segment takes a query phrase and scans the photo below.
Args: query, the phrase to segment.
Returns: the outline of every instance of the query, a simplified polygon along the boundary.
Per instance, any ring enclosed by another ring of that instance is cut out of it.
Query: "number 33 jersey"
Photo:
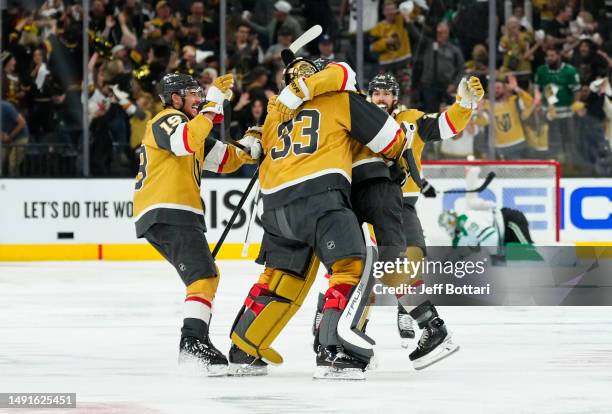
[[[134,196],[134,213],[137,237],[141,237],[149,227],[156,223],[193,226],[205,229],[204,218],[204,208],[200,193],[201,174],[203,169],[218,173],[225,173],[236,171],[243,163],[255,163],[247,154],[235,147],[221,142],[208,136],[213,126],[212,122],[201,114],[191,120],[183,113],[175,109],[167,108],[158,113],[147,125],[140,151],[140,167],[136,180]]]
[[[395,159],[401,154],[405,140],[404,134],[397,122],[381,109],[369,103],[360,95],[350,92],[332,92],[320,95],[305,103],[294,118],[286,122],[280,122],[279,113],[273,110],[268,113],[262,133],[264,149],[266,156],[260,168],[261,191],[265,208],[276,208],[299,198],[335,189],[350,193],[352,163],[351,140],[355,139],[377,153],[381,153],[388,158]]]

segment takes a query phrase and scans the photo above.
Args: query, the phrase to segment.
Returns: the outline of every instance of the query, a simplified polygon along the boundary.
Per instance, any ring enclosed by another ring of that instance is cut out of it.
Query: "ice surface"
[[[183,288],[173,268],[163,262],[57,262],[49,263],[0,263],[0,392],[77,392],[78,409],[48,410],[54,413],[270,413],[328,412],[379,413],[612,413],[612,313],[610,308],[482,307],[448,307],[439,309],[462,350],[442,362],[419,372],[413,370],[396,332],[394,307],[376,307],[367,331],[377,340],[378,370],[368,372],[368,380],[361,382],[312,381],[314,362],[310,329],[316,297],[314,290],[302,308],[274,345],[285,357],[285,365],[271,368],[269,377],[245,378],[197,378],[181,375],[176,368]],[[247,291],[261,269],[252,262],[226,261],[219,263],[222,274],[212,325],[212,340],[222,351],[229,348],[228,330]],[[40,413],[40,410],[0,410],[11,414]]]

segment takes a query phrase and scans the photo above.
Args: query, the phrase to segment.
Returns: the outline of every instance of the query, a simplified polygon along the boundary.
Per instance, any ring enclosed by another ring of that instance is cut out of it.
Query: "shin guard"
[[[281,364],[283,360],[281,355],[270,346],[274,340],[297,311],[302,304],[316,276],[319,265],[319,259],[313,255],[305,274],[301,276],[277,269],[272,269],[265,281],[269,283],[256,283],[251,289],[232,327],[231,336],[232,342],[249,355],[258,357],[271,364]]]

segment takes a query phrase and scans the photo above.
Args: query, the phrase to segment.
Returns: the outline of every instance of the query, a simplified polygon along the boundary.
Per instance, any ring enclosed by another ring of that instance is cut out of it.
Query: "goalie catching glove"
[[[474,76],[472,76],[468,79],[463,78],[460,82],[457,91],[457,95],[456,99],[460,106],[469,109],[475,109],[477,104],[484,96],[484,89],[479,79]]]
[[[202,113],[210,113],[214,114],[213,123],[217,124],[222,122],[224,117],[223,108],[223,103],[226,98],[226,94],[231,93],[231,90],[234,84],[234,80],[233,75],[228,74],[217,77],[209,88],[206,97],[206,102],[200,111]]]

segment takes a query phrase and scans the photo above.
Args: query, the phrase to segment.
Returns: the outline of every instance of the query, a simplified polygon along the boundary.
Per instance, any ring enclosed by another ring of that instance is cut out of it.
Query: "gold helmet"
[[[285,66],[285,68],[283,72],[285,84],[288,85],[295,79],[302,77],[308,77],[319,71],[314,62],[303,57],[296,57],[294,53],[289,49],[285,49],[280,53]]]

